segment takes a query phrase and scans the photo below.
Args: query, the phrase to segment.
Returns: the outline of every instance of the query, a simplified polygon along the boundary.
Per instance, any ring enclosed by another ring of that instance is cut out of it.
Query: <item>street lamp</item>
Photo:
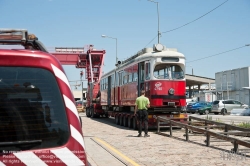
[[[111,37],[105,35],[101,35],[101,37],[105,38],[109,38],[114,39],[116,40],[116,66],[117,64],[118,58],[117,57],[117,38]]]
[[[157,4],[157,8],[158,22],[158,43],[160,43],[160,38],[159,40],[160,36],[160,30],[159,29],[160,25],[159,12],[159,5],[158,4],[160,3],[152,0],[147,0],[149,1]]]

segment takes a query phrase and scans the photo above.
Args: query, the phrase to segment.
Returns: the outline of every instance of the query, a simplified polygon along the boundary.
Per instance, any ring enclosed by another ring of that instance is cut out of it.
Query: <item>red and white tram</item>
[[[100,82],[100,103],[105,113],[115,117],[118,124],[130,125],[133,115],[136,98],[140,95],[140,90],[144,89],[150,101],[149,118],[149,124],[154,125],[156,116],[161,115],[170,115],[174,113],[174,117],[186,117],[186,115],[180,113],[185,112],[186,98],[185,94],[186,90],[185,69],[185,56],[177,51],[176,49],[169,49],[157,43],[154,48],[144,48],[136,54],[128,59],[118,63],[117,67],[113,70],[103,75]]]

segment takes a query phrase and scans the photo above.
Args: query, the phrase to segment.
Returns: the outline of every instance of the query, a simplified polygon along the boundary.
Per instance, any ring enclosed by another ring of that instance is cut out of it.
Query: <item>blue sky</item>
[[[114,69],[116,50],[115,40],[101,37],[102,34],[112,37],[117,38],[118,43],[117,48],[119,60],[123,60],[145,47],[151,47],[158,42],[156,37],[153,42],[149,43],[157,34],[157,4],[145,0],[35,0],[0,0],[0,18],[1,28],[10,28],[27,29],[30,33],[34,33],[44,44],[49,50],[55,47],[83,47],[92,43],[96,49],[102,49],[106,50],[104,73]],[[186,56],[187,64],[186,73],[191,75],[192,67],[195,75],[206,77],[215,78],[215,73],[221,71],[250,66],[250,46],[242,48],[216,56],[211,56],[213,55],[240,47],[250,43],[250,0],[228,0],[227,2],[215,10],[194,22],[176,30],[164,34],[163,32],[159,42],[170,48],[176,48]],[[227,0],[158,0],[159,4],[160,20],[160,31],[165,32],[174,29],[192,21],[200,17]],[[80,69],[77,69],[73,66],[63,66],[70,81],[79,80],[80,76]],[[212,57],[197,61],[191,62],[208,56]]]

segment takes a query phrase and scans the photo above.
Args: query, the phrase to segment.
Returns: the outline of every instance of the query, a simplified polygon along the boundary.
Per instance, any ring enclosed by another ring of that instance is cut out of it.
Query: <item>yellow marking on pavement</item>
[[[109,149],[116,153],[117,154],[130,163],[135,166],[140,166],[140,165],[136,163],[136,162],[124,155],[120,152],[104,141],[100,139],[95,137],[94,139],[103,145],[104,145]]]

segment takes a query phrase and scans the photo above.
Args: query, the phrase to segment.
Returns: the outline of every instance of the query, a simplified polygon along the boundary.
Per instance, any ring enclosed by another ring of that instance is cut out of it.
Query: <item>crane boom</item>
[[[55,51],[57,52],[53,53],[50,54],[52,54],[64,65],[75,65],[77,69],[78,68],[85,68],[85,78],[86,78],[88,82],[87,95],[87,107],[95,109],[102,106],[99,105],[101,104],[96,102],[96,98],[98,97],[100,88],[100,82],[104,60],[105,50],[94,50],[92,45],[91,44],[89,48],[85,53],[83,48],[71,47],[56,47]]]

